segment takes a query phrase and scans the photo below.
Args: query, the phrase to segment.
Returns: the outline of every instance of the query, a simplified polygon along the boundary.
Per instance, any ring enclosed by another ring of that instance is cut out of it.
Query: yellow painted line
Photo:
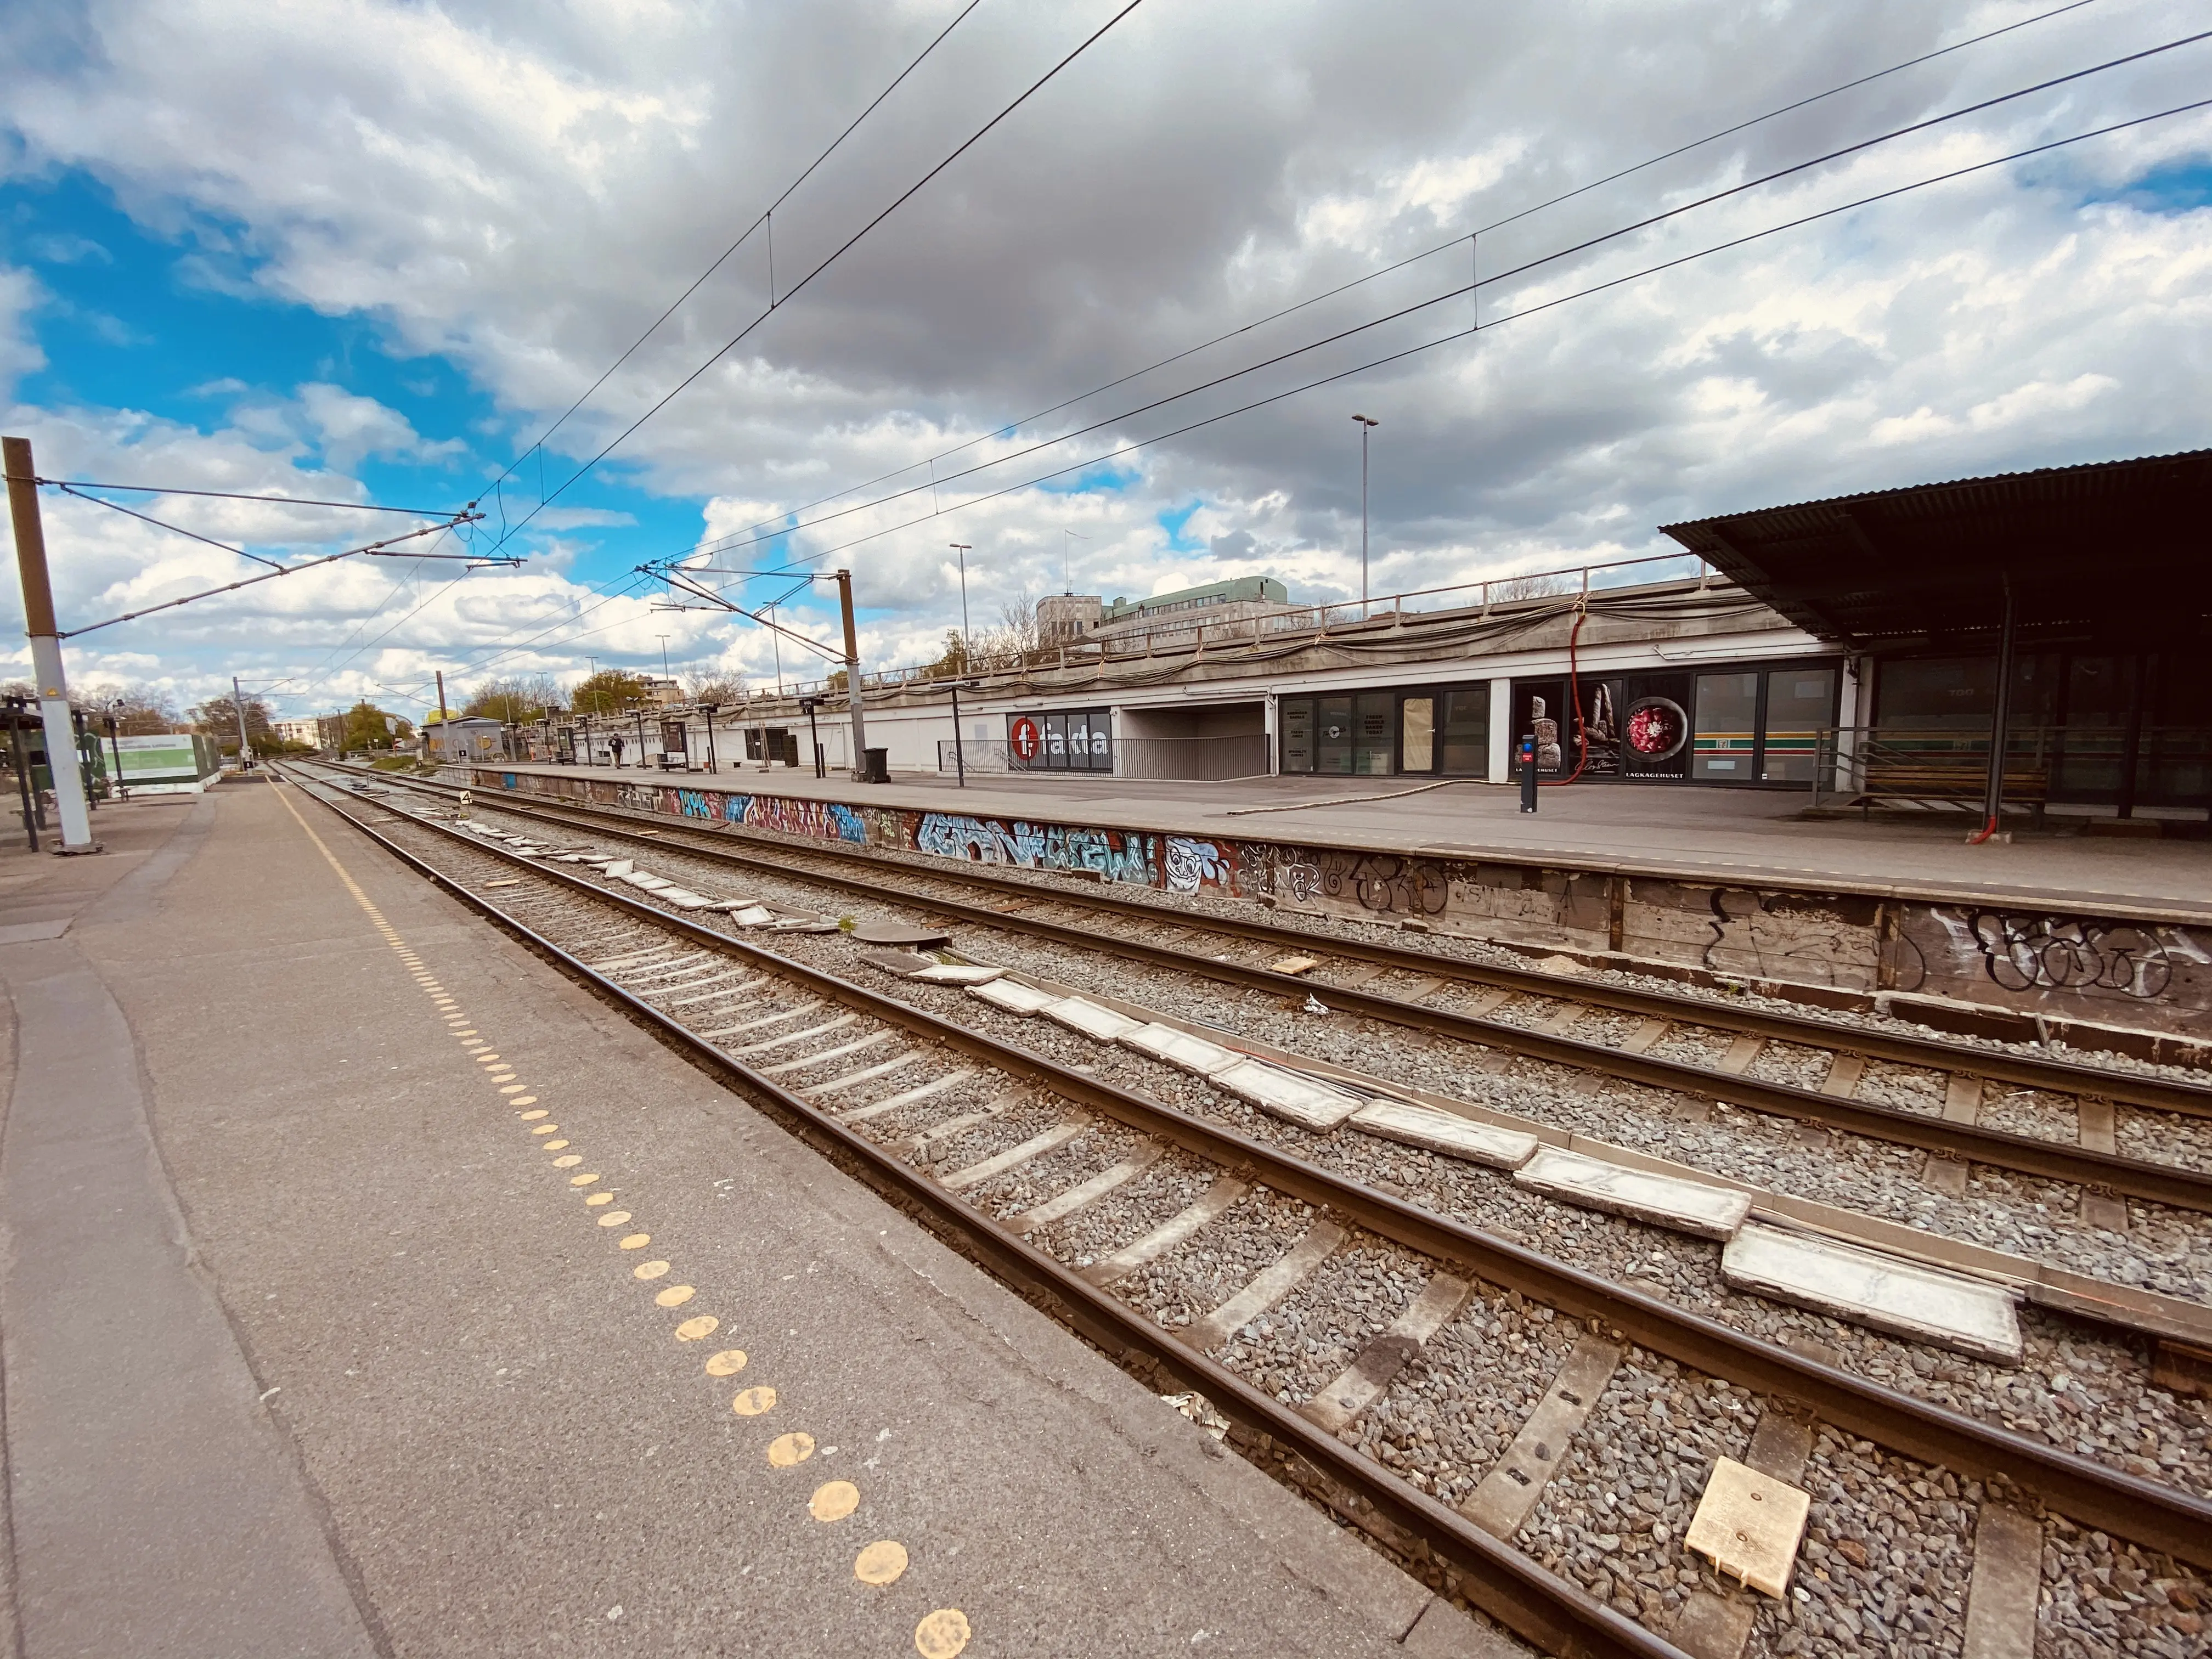
[[[813,1437],[803,1432],[793,1431],[779,1437],[771,1442],[767,1450],[768,1460],[772,1466],[781,1468],[793,1467],[811,1456],[815,1449]]]
[[[664,1276],[671,1270],[671,1263],[664,1260],[653,1260],[640,1263],[633,1271],[633,1277],[641,1280],[652,1280]]]
[[[677,1327],[674,1334],[678,1341],[690,1342],[702,1340],[719,1328],[720,1322],[716,1316],[709,1315],[699,1315],[685,1320]]]
[[[625,1211],[614,1211],[598,1218],[598,1224],[605,1229],[626,1224],[632,1218],[631,1212]],[[587,1198],[587,1203],[599,1204],[611,1201],[611,1194],[598,1194]]]
[[[571,1144],[567,1139],[557,1139],[542,1143],[541,1150],[553,1151],[567,1147]]]
[[[536,1125],[530,1132],[533,1136],[554,1134],[559,1133],[559,1126],[549,1123]]]
[[[569,1154],[555,1160],[555,1167],[559,1168],[572,1167],[583,1162],[580,1155]]]
[[[641,1249],[650,1243],[651,1235],[640,1232],[628,1236],[618,1241],[618,1248],[627,1250]],[[601,1224],[608,1224],[605,1220]]]
[[[612,1202],[612,1194],[603,1192],[588,1195],[585,1202],[589,1206],[599,1206]],[[623,1219],[628,1219],[627,1212],[623,1212]],[[601,1224],[615,1224],[609,1223],[604,1223]]]
[[[743,1350],[731,1349],[719,1352],[706,1360],[704,1366],[707,1374],[717,1377],[725,1377],[737,1374],[744,1369],[747,1362],[747,1356]]]
[[[514,1094],[525,1089],[528,1086],[518,1084],[507,1084],[501,1086],[499,1091],[504,1094]]]
[[[580,1173],[570,1177],[570,1186],[574,1187],[581,1187],[597,1182],[601,1177],[599,1173]]]
[[[527,1121],[541,1119],[548,1115],[548,1112],[544,1108],[519,1114],[520,1120]]]
[[[878,1586],[890,1584],[904,1574],[908,1564],[908,1555],[904,1547],[895,1540],[878,1540],[866,1547],[856,1558],[854,1570],[855,1577],[864,1583]]]
[[[524,1094],[514,1097],[507,1103],[514,1106],[532,1105],[538,1098],[535,1095]]]
[[[666,1309],[682,1305],[691,1299],[696,1294],[695,1287],[688,1285],[676,1285],[661,1291],[655,1297],[656,1304]]]
[[[777,1391],[772,1387],[762,1386],[746,1389],[733,1398],[732,1409],[737,1415],[750,1417],[763,1414],[774,1408],[777,1400]]]

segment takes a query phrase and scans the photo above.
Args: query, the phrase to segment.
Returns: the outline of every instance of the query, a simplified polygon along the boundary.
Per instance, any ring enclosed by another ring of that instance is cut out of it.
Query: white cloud
[[[969,541],[971,612],[1029,588],[1144,594],[1213,574],[1276,571],[1317,598],[1357,590],[1358,410],[1378,416],[1370,479],[1377,585],[1416,586],[1656,550],[1652,526],[1672,518],[1929,477],[2191,447],[2206,441],[2212,216],[2105,198],[2150,170],[2212,149],[2212,123],[2191,117],[1905,197],[1540,313],[1542,300],[1879,189],[2182,99],[2194,61],[2179,53],[1808,175],[1485,292],[1483,334],[1125,456],[1121,487],[1084,493],[989,491],[1466,325],[1461,301],[973,478],[947,475],[1029,441],[994,436],[935,471],[923,459],[966,436],[1674,146],[1704,130],[2019,15],[2014,4],[1602,3],[1279,8],[1256,29],[1248,6],[1200,0],[1136,15],[650,423],[623,450],[648,487],[703,499],[702,538],[742,533],[878,475],[913,495],[878,508],[836,499],[787,545],[854,570],[877,654],[928,653],[959,603],[946,542]],[[376,322],[402,351],[444,354],[497,406],[477,454],[561,410],[945,20],[945,7],[829,0],[811,8],[396,3],[252,9],[211,0],[98,0],[76,19],[82,50],[15,54],[0,70],[20,168],[89,170],[146,226],[179,237],[205,283]],[[2109,0],[1669,161],[1483,237],[1486,273],[1835,143],[2153,42],[2171,23],[2149,0]],[[43,452],[343,497],[371,459],[458,460],[459,443],[318,373],[288,398],[245,395],[207,432],[119,410],[27,410]],[[786,285],[1106,14],[1103,0],[1073,8],[982,8],[777,218],[776,269]],[[579,551],[559,531],[621,526],[581,491],[544,518],[547,569],[444,584],[374,658],[390,676],[500,638],[496,619],[597,602],[563,574]],[[757,238],[615,377],[555,447],[588,454],[745,322],[766,291],[766,249]],[[1101,417],[1464,282],[1463,245],[1050,417],[1047,431]],[[248,638],[334,640],[384,598],[392,574],[364,567],[266,585],[225,611]],[[638,599],[597,611],[532,650],[622,653],[658,656],[658,637],[765,672],[765,636]],[[84,604],[198,580],[200,555],[85,521]],[[330,537],[341,527],[295,509],[169,505],[204,534]],[[0,272],[0,374],[38,368],[31,278]],[[1171,548],[1158,516],[1192,504],[1196,556]],[[231,623],[193,619],[174,635],[221,639]]]

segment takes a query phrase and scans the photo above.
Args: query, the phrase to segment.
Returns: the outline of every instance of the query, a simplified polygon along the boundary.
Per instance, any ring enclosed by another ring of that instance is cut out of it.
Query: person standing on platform
[[[625,740],[619,735],[613,735],[609,738],[609,744],[613,767],[619,769]]]

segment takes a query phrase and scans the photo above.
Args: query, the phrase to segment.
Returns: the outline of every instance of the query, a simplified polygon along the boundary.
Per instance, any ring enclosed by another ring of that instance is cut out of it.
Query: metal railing
[[[2022,725],[2008,732],[2003,762],[2003,793],[2007,804],[2039,812],[2046,802],[2107,804],[2118,807],[2205,805],[2212,798],[2212,726],[2093,725]],[[1988,728],[1890,726],[1827,728],[1815,734],[1811,793],[1815,807],[1831,801],[1851,805],[1902,803],[1933,809],[1980,810],[1989,769],[1991,734]]]
[[[953,775],[963,767],[971,775],[1016,775],[1078,779],[1084,777],[1215,781],[1262,775],[1268,772],[1269,740],[1263,733],[1196,738],[1127,738],[1103,740],[1093,738],[1082,760],[1054,757],[1042,751],[1025,758],[1004,740],[964,739],[957,746],[950,738],[937,741],[937,769],[940,775]]]

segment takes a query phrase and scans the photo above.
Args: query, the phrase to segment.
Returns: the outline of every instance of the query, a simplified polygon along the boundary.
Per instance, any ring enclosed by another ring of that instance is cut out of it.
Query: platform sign
[[[1009,745],[1016,758],[1024,763],[1033,763],[1043,750],[1043,740],[1036,722],[1030,716],[1019,716],[1012,720],[1009,728]]]

